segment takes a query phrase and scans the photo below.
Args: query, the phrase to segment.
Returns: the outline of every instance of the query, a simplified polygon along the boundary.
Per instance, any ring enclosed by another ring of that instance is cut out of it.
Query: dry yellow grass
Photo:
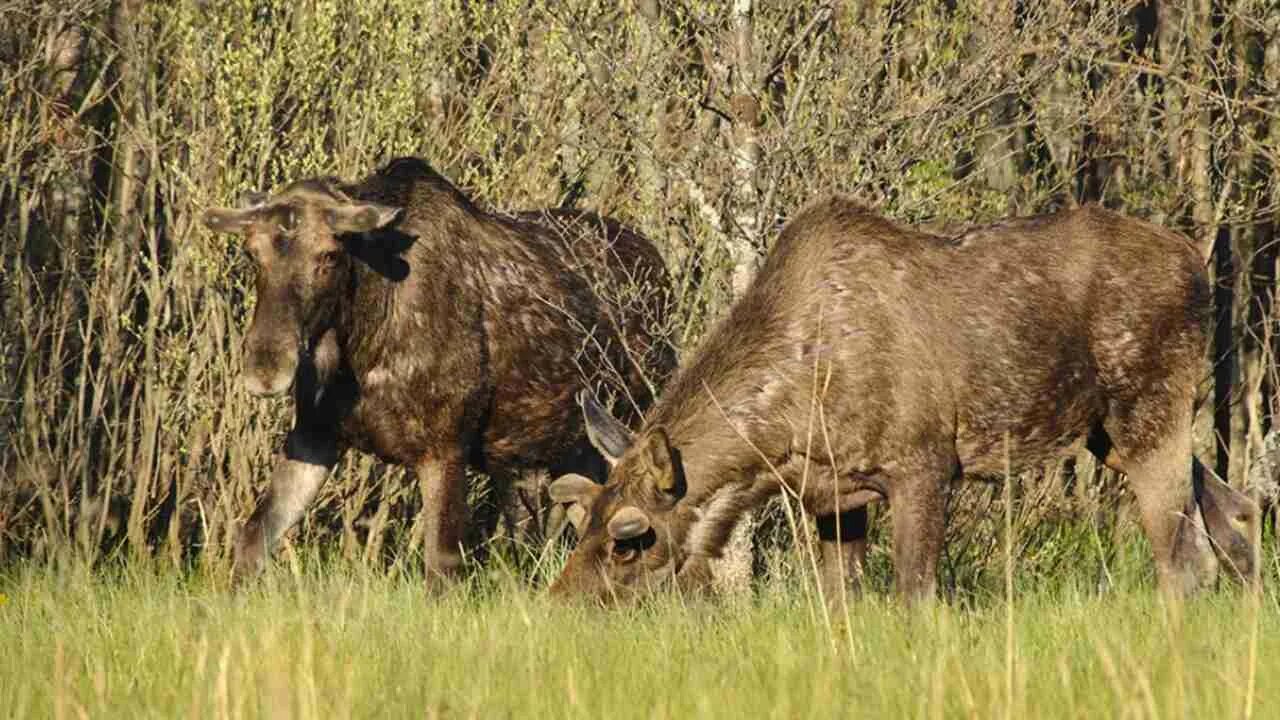
[[[1097,596],[1082,577],[1019,594],[1007,639],[1005,604],[994,597],[965,608],[947,604],[907,611],[877,595],[854,605],[848,616],[827,621],[796,582],[768,582],[755,597],[713,602],[666,598],[641,609],[610,612],[553,605],[536,591],[499,573],[437,597],[426,597],[419,577],[297,560],[244,596],[232,596],[202,580],[136,566],[111,572],[20,568],[0,578],[8,600],[0,609],[0,704],[8,717],[548,717],[591,718],[1002,717],[1267,718],[1280,713],[1280,613],[1274,591],[1268,589],[1255,609],[1246,593],[1209,594],[1176,609],[1163,605],[1147,587],[1134,586]]]

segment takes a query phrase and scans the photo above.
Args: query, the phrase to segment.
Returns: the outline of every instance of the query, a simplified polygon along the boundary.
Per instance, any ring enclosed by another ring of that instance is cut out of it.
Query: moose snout
[[[572,605],[589,604],[604,605],[606,600],[605,586],[583,581],[590,577],[583,577],[583,563],[581,558],[571,556],[562,573],[557,577],[548,590],[548,596],[557,603]],[[600,577],[599,582],[603,583],[605,579]]]
[[[242,378],[245,389],[251,394],[257,396],[275,396],[286,392],[292,385],[298,364],[298,350],[294,347],[282,347],[258,343],[246,343],[244,355],[245,360]]]

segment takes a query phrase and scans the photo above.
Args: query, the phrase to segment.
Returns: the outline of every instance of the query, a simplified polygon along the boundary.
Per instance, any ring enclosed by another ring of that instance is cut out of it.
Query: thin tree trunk
[[[1271,181],[1268,206],[1273,209],[1271,216],[1271,243],[1280,240],[1280,181],[1275,180],[1280,177],[1280,115],[1273,114],[1269,121],[1266,135],[1269,154],[1267,161]],[[1273,4],[1266,20],[1266,26],[1269,36],[1264,55],[1262,71],[1263,77],[1269,79],[1268,87],[1274,92],[1280,90],[1280,4]],[[1268,317],[1273,333],[1265,337],[1273,343],[1269,354],[1274,367],[1278,354],[1274,344],[1280,338],[1280,333],[1274,333],[1275,321],[1280,310],[1275,299],[1276,287],[1268,288],[1273,294]],[[1272,395],[1269,409],[1273,413],[1280,409],[1280,378],[1273,376],[1271,386]],[[1280,253],[1276,253],[1272,277],[1280,280]]]
[[[1193,200],[1192,213],[1206,256],[1213,245],[1218,229],[1215,220],[1215,206],[1213,198],[1212,155],[1213,143],[1210,108],[1202,93],[1192,93],[1187,102],[1188,120],[1191,124],[1190,163],[1190,185]],[[1188,7],[1189,15],[1184,18],[1183,26],[1188,43],[1190,80],[1195,87],[1208,90],[1213,79],[1214,65],[1213,60],[1214,50],[1211,36],[1209,0],[1194,0]]]
[[[638,45],[640,50],[640,62],[650,70],[646,78],[636,89],[639,107],[644,114],[642,119],[644,144],[636,149],[636,164],[642,207],[657,208],[665,206],[667,182],[659,156],[667,141],[665,134],[665,115],[666,101],[662,80],[665,75],[665,63],[661,57],[663,52],[661,11],[657,0],[640,0],[636,6],[640,16]],[[666,238],[654,238],[662,242]]]
[[[760,107],[758,96],[759,71],[753,44],[753,0],[735,0],[733,8],[733,84],[731,89],[733,172],[733,226],[730,232],[730,250],[734,266],[732,278],[734,299],[742,296],[753,278],[759,262],[759,207],[758,174],[761,152],[759,135]]]
[[[976,161],[981,168],[989,188],[1004,193],[1010,193],[1018,183],[1018,154],[1013,136],[1020,131],[1016,126],[1016,97],[1007,93],[994,101],[982,120],[988,128],[978,134],[975,144]],[[989,0],[984,5],[986,15],[985,22],[978,35],[983,36],[984,43],[990,43],[991,39],[1011,37],[1014,32],[1014,9],[1010,0]]]
[[[1190,107],[1181,83],[1186,73],[1189,38],[1188,26],[1196,23],[1194,8],[1182,0],[1161,0],[1157,8],[1156,33],[1164,81],[1162,87],[1167,174],[1178,178],[1178,185],[1185,187],[1197,182],[1188,159],[1193,154],[1190,126],[1195,117],[1195,108]],[[1214,342],[1209,349],[1206,364],[1215,380],[1207,392],[1212,401],[1204,404],[1195,424],[1195,446],[1206,464],[1225,473],[1225,439],[1218,435],[1222,393],[1216,381],[1218,354]],[[1213,252],[1217,231],[1197,221],[1194,235],[1204,257],[1209,258]],[[1208,197],[1207,176],[1201,176],[1197,196]],[[1186,208],[1179,203],[1170,209],[1175,221]],[[1212,280],[1217,277],[1215,263],[1210,262],[1207,268]],[[1206,214],[1202,206],[1193,216]]]
[[[141,187],[145,185],[142,129],[143,95],[146,77],[142,43],[138,34],[142,5],[141,0],[124,0],[116,6],[111,22],[112,35],[120,54],[117,69],[117,91],[113,99],[115,114],[114,167],[109,218],[117,248],[137,248],[126,256],[136,258],[136,252],[146,252],[148,248],[142,247]],[[142,399],[141,436],[134,448],[135,484],[127,527],[128,539],[132,552],[145,552],[147,545],[146,518],[156,472],[156,438],[159,431],[158,407],[147,402],[155,374],[148,371],[142,379],[144,389],[140,396],[135,394],[135,400]],[[155,368],[155,345],[153,333],[148,331],[143,350],[145,354],[144,368]],[[148,322],[148,330],[154,330],[154,322]],[[158,268],[152,267],[153,278]]]
[[[745,293],[758,267],[759,253],[759,193],[757,183],[761,153],[759,134],[760,108],[758,97],[759,70],[754,49],[753,0],[734,0],[733,12],[731,112],[732,119],[730,147],[733,153],[733,190],[731,208],[732,220],[727,241],[733,264],[731,285],[735,301]],[[753,566],[753,536],[757,521],[754,513],[746,513],[738,522],[731,534],[722,557],[711,566],[717,583],[723,590],[742,591],[749,587]]]
[[[1236,275],[1234,324],[1236,332],[1239,401],[1232,419],[1233,449],[1228,476],[1236,488],[1248,483],[1250,462],[1261,452],[1263,436],[1263,393],[1266,354],[1262,339],[1266,333],[1263,323],[1267,313],[1268,289],[1255,286],[1256,259],[1270,251],[1259,243],[1263,228],[1257,217],[1259,194],[1245,192],[1240,197],[1242,224],[1235,226],[1236,241],[1232,247],[1238,270]],[[1243,187],[1266,181],[1265,169],[1259,167],[1256,149],[1266,138],[1267,121],[1250,112],[1244,116],[1236,156],[1227,170],[1235,175],[1230,187]],[[1249,27],[1238,17],[1233,21],[1232,56],[1235,73],[1235,103],[1239,105],[1254,82],[1254,70],[1248,58]],[[1260,66],[1255,69],[1260,73],[1265,68]]]

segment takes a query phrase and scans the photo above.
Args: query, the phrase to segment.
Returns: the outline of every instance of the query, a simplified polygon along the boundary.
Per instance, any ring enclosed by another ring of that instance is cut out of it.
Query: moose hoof
[[[463,577],[463,566],[462,559],[460,555],[435,559],[427,564],[425,586],[429,595],[440,595],[457,585]]]

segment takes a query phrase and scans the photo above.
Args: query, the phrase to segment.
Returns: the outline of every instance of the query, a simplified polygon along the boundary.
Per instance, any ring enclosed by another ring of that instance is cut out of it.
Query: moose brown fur
[[[552,498],[586,508],[584,535],[552,589],[557,594],[586,594],[604,601],[635,596],[701,569],[719,551],[739,513],[784,490],[818,519],[825,587],[834,594],[859,570],[865,546],[867,502],[886,499],[893,509],[892,538],[897,590],[908,599],[933,596],[950,489],[961,476],[1003,476],[1007,453],[1014,472],[1087,447],[1109,466],[1127,474],[1154,557],[1161,587],[1186,592],[1215,578],[1220,563],[1209,542],[1239,575],[1252,573],[1257,506],[1219,481],[1192,484],[1192,420],[1196,387],[1204,368],[1209,291],[1200,254],[1184,237],[1096,206],[1008,221],[948,239],[898,226],[839,196],[813,204],[790,221],[749,289],[679,371],[634,437],[588,395],[582,399],[590,437],[614,465],[604,487],[571,475],[552,483]]]
[[[235,576],[238,582],[256,573],[275,542],[299,518],[342,453],[351,447],[415,469],[421,484],[428,569],[432,577],[452,575],[458,568],[465,506],[465,467],[474,466],[507,483],[523,472],[575,470],[603,475],[603,464],[588,442],[573,397],[585,378],[607,382],[638,411],[652,402],[652,390],[674,366],[673,350],[648,329],[662,324],[668,281],[663,262],[650,242],[615,222],[587,212],[563,208],[505,216],[484,212],[422,160],[400,157],[360,182],[348,184],[327,177],[294,182],[272,197],[254,196],[244,208],[209,210],[204,221],[213,230],[241,233],[257,267],[257,306],[244,343],[244,384],[253,394],[278,394],[293,386],[297,416],[267,492],[238,538]]]

